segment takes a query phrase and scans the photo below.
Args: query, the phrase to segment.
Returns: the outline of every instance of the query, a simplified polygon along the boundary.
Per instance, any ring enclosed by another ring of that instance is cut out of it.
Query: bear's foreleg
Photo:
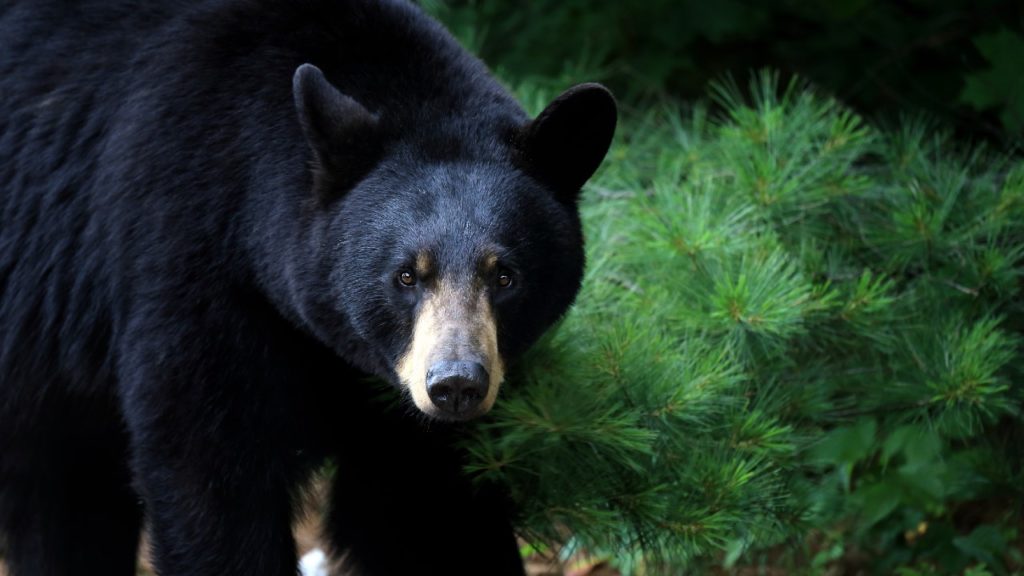
[[[133,330],[121,360],[122,396],[132,444],[132,466],[136,487],[144,502],[154,565],[161,576],[294,576],[298,567],[291,527],[291,487],[297,479],[289,424],[294,421],[287,391],[287,361],[275,355],[267,341],[258,339],[264,329],[249,314],[188,316],[180,307],[175,322],[156,322]]]

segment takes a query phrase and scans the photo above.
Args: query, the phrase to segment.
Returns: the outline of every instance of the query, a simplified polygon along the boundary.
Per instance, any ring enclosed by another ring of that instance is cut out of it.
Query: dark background
[[[608,84],[624,101],[640,106],[669,97],[689,99],[704,96],[707,82],[730,72],[743,81],[750,70],[765,67],[804,77],[876,122],[890,122],[902,114],[926,115],[952,127],[964,138],[1007,144],[1019,142],[1024,125],[1024,0],[839,0],[816,2],[793,0],[533,0],[424,0],[424,4],[486,61],[511,80],[588,74]]]

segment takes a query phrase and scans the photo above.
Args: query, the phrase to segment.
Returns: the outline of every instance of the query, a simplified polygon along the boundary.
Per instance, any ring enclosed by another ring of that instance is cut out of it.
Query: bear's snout
[[[446,360],[435,363],[427,372],[426,384],[428,396],[433,404],[445,414],[455,418],[464,418],[473,416],[488,393],[490,378],[487,370],[479,362],[453,361]]]
[[[416,407],[426,415],[444,420],[467,420],[486,414],[494,404],[504,376],[504,363],[499,351],[497,325],[488,292],[473,286],[441,278],[425,292],[415,315],[408,345],[396,362],[395,373],[401,386],[407,389]]]

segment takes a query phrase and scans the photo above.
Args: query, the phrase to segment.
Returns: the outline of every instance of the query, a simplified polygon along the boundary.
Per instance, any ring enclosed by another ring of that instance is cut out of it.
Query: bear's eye
[[[513,277],[511,272],[507,271],[500,271],[497,277],[497,285],[501,288],[506,288],[510,287],[513,283]]]
[[[407,270],[402,270],[397,274],[397,278],[400,284],[406,287],[410,287],[415,286],[416,282],[416,277],[411,271]]]

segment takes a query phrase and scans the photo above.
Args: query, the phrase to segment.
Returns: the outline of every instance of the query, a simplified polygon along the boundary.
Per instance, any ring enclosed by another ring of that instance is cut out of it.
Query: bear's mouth
[[[473,294],[464,294],[451,285],[440,283],[424,297],[416,316],[409,344],[396,365],[397,376],[419,410],[430,417],[445,420],[469,420],[485,414],[492,408],[504,377],[504,364],[498,352],[497,328],[487,292],[480,290]]]

